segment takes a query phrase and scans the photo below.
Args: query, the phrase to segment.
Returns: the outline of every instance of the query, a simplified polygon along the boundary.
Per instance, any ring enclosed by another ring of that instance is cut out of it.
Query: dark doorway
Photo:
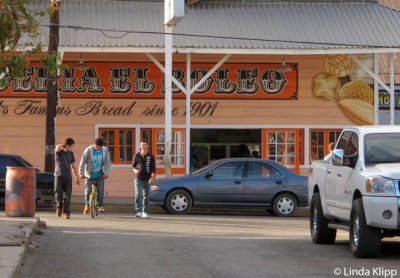
[[[204,166],[215,160],[226,158],[237,157],[243,156],[243,146],[247,149],[246,156],[253,157],[261,157],[262,135],[261,129],[191,129],[191,142],[192,150],[198,158],[200,166]]]

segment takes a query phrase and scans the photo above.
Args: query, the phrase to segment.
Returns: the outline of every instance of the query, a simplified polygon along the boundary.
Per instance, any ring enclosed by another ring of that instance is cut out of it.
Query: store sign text
[[[390,94],[386,91],[382,89],[383,90],[379,90],[378,98],[379,110],[390,110]],[[400,110],[400,88],[395,88],[394,98],[395,104],[394,106],[395,110]]]
[[[99,100],[91,100],[75,108],[68,106],[59,106],[56,110],[57,116],[68,116],[72,114],[79,116],[130,116],[137,115],[147,117],[164,117],[165,113],[165,107],[155,104],[147,107],[140,111],[135,108],[137,101],[132,101],[126,105],[108,105]],[[13,113],[16,115],[45,116],[47,111],[46,102],[41,100],[33,99],[25,99],[17,102],[16,106],[12,110],[5,100],[0,100],[0,115],[7,115]],[[218,106],[219,102],[206,101],[206,102],[193,101],[191,104],[191,117],[212,117],[215,113]],[[173,107],[172,112],[173,116],[186,116],[186,109],[179,107]]]
[[[60,89],[59,93],[62,98],[105,98],[158,99],[164,98],[165,90],[164,74],[153,63],[137,63],[133,64],[123,63],[92,63],[85,70],[81,70],[74,65],[69,65],[62,73],[58,80]],[[266,63],[262,64],[253,63],[251,64],[225,64],[214,72],[203,84],[194,91],[191,97],[197,99],[297,99],[297,79],[298,73],[297,64],[286,64],[293,70],[289,72],[281,72],[278,68],[279,64]],[[30,67],[26,68],[23,77],[13,80],[9,86],[0,88],[0,97],[45,97],[47,93],[47,70],[38,63],[33,63]],[[190,74],[190,87],[193,88],[212,68],[213,64],[194,64]],[[186,65],[182,63],[174,63],[173,75],[184,88],[186,80],[185,71]],[[173,98],[186,98],[185,94],[174,83],[172,90]]]

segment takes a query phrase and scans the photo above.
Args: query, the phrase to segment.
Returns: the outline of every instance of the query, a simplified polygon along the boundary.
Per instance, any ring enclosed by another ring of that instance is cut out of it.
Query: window
[[[304,163],[304,131],[301,129],[263,129],[262,134],[262,158],[274,161],[289,168],[294,172],[299,173],[299,169],[300,163]]]
[[[295,165],[296,132],[295,131],[269,131],[267,140],[267,159],[275,161],[282,165]]]
[[[99,131],[101,138],[105,141],[110,153],[111,160],[113,164],[131,164],[135,148],[135,129],[129,128],[101,128]]]
[[[345,155],[348,156],[353,156],[358,154],[359,144],[358,139],[358,135],[355,133],[353,133],[349,144],[345,152]]]
[[[346,151],[346,148],[349,142],[350,142],[350,137],[351,139],[352,132],[348,131],[344,132],[340,139],[340,140],[337,146],[337,149],[343,149],[341,150]]]
[[[325,145],[324,135],[324,131],[311,131],[310,138],[311,138],[310,147],[310,163],[314,160],[323,159],[325,155],[325,150],[324,143]]]
[[[171,159],[172,167],[177,168],[185,168],[185,130],[172,130],[171,151]],[[156,159],[157,167],[163,167],[165,163],[165,133],[164,129],[154,129],[151,131],[152,135],[152,142],[153,150],[155,150],[154,154]]]
[[[282,173],[280,172],[275,168],[268,164],[261,162],[249,162],[247,177],[250,178],[278,178],[283,177]]]
[[[244,166],[244,162],[229,162],[223,164],[219,166],[213,170],[213,177],[220,178],[224,177],[225,178],[230,177],[228,178],[235,177],[241,177],[242,175],[243,170]]]
[[[141,141],[147,141],[148,145],[148,151],[151,153],[153,153],[152,144],[152,129],[146,129],[142,128],[140,131],[140,137]]]
[[[369,134],[365,136],[365,164],[388,163],[400,163],[400,135],[395,133],[378,133],[376,134]]]
[[[329,143],[332,142],[336,142],[341,132],[341,130],[310,130],[310,163],[314,160],[320,160],[324,159],[325,155],[329,153]]]

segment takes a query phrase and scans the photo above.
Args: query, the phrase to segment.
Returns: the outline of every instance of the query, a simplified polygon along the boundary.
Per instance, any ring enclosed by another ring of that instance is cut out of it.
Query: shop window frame
[[[309,161],[310,165],[314,160],[323,160],[325,156],[329,153],[329,145],[331,141],[332,141],[336,143],[339,138],[342,129],[338,128],[328,129],[316,128],[314,128],[309,130]],[[312,158],[313,148],[315,148],[314,143],[312,137],[312,133],[314,132],[319,132],[323,133],[323,142],[322,144],[318,144],[317,149],[317,158]],[[318,148],[322,148],[323,150],[323,155],[319,156],[318,153]],[[332,139],[331,132],[334,132],[333,138],[334,137],[336,138]]]
[[[99,137],[100,137],[106,142],[108,147],[112,146],[110,153],[112,165],[131,165],[133,156],[135,154],[136,142],[136,128],[114,127],[99,127],[98,130]],[[120,131],[126,131],[124,132],[131,131],[132,133],[131,137],[132,143],[130,144],[120,144]],[[131,157],[126,157],[126,160],[120,160],[121,155],[120,150],[120,146],[131,147],[131,153],[132,153]],[[103,136],[103,132],[109,132],[114,131],[114,136],[113,145],[109,144],[111,138]]]
[[[171,154],[171,170],[173,175],[178,174],[185,174],[186,170],[186,132],[185,128],[172,128],[172,142],[171,147],[173,151],[173,145],[180,144],[179,148],[181,149],[181,154],[177,155]],[[157,139],[159,133],[165,132],[165,128],[141,128],[140,131],[142,137],[142,130],[151,130],[151,136],[152,138],[150,144],[153,151],[152,154],[155,156],[157,165],[157,174],[165,174],[165,165],[159,162],[159,156],[162,156],[157,154],[157,146],[160,146],[164,144],[158,142],[158,137]],[[177,137],[175,134],[178,132],[180,132],[182,136],[181,142],[176,142]],[[183,162],[177,165],[174,157],[179,157]]]

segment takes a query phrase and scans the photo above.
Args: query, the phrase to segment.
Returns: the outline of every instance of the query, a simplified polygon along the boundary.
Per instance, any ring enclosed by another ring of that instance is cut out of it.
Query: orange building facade
[[[233,55],[212,74],[191,96],[191,110],[190,139],[191,151],[196,153],[203,166],[216,159],[240,156],[240,145],[246,144],[252,156],[274,160],[298,173],[307,174],[309,166],[314,159],[322,159],[327,152],[329,143],[336,140],[343,126],[357,124],[374,124],[374,104],[373,82],[350,57],[341,55],[290,55],[285,57],[288,70],[283,71],[279,68],[283,57],[275,55]],[[72,137],[76,142],[74,152],[78,163],[85,147],[93,143],[95,137],[104,137],[112,156],[112,171],[106,186],[107,196],[122,197],[133,196],[134,191],[131,167],[132,155],[139,150],[140,139],[147,139],[156,158],[159,177],[164,174],[164,73],[144,55],[136,54],[136,60],[109,62],[110,57],[101,61],[85,62],[85,69],[78,67],[76,62],[63,61],[65,67],[59,78],[59,98],[56,121],[56,140],[58,144],[66,137]],[[0,88],[1,145],[0,152],[19,154],[42,169],[44,164],[46,103],[45,70],[40,64],[33,63],[26,69],[24,77],[13,81],[7,88]],[[186,153],[186,95],[174,84],[172,110],[172,175],[186,174],[186,161],[190,155]],[[190,72],[192,88],[217,62],[222,55],[193,55]],[[187,79],[185,55],[175,54],[172,74],[185,88]],[[360,57],[367,65],[374,55],[366,54]],[[74,188],[74,194],[83,195],[83,189]],[[384,107],[384,94],[379,99]]]

